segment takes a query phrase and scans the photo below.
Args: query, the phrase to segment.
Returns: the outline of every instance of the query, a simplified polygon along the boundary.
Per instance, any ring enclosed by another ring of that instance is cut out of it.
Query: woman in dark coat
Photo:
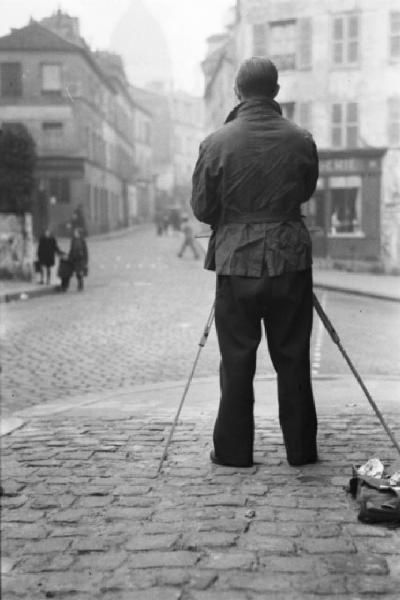
[[[46,230],[39,240],[37,255],[40,271],[40,284],[44,284],[44,270],[46,270],[46,282],[49,286],[51,278],[51,269],[55,263],[55,255],[62,255],[62,252],[59,248],[56,240],[49,229]]]
[[[77,287],[78,291],[83,291],[84,286],[83,281],[84,276],[87,276],[88,272],[88,250],[86,242],[81,232],[81,230],[76,228],[74,231],[71,241],[70,252],[69,250],[68,260],[71,264],[72,270],[76,275],[77,279]]]

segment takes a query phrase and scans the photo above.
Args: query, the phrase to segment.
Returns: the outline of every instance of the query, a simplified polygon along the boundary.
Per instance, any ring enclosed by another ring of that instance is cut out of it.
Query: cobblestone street
[[[68,293],[8,305],[3,319],[3,410],[12,412],[23,407],[76,394],[186,377],[196,352],[197,345],[212,304],[215,277],[203,270],[201,261],[194,261],[189,254],[181,260],[176,257],[181,240],[180,236],[156,237],[152,227],[117,239],[89,241],[90,261],[90,274],[84,294],[77,294],[74,280]],[[213,334],[199,366],[198,376],[217,374],[218,360],[216,340]]]
[[[376,452],[389,468],[394,457],[382,430],[371,416],[339,416],[320,419],[321,464],[298,469],[287,466],[277,420],[262,420],[258,422],[256,443],[258,467],[242,470],[211,466],[207,459],[210,446],[209,420],[186,421],[179,425],[169,458],[160,477],[155,474],[167,428],[166,421],[115,417],[63,417],[34,418],[31,423],[7,438],[3,448],[6,496],[3,500],[3,600],[58,598],[117,600],[314,600],[321,598],[397,600],[400,581],[400,542],[398,532],[384,527],[357,523],[357,509],[342,488],[348,482],[349,466]]]

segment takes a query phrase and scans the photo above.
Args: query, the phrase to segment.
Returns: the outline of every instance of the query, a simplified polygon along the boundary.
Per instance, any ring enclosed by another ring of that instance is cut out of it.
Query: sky
[[[202,94],[202,79],[199,64],[204,58],[206,46],[205,41],[208,36],[224,30],[228,10],[234,4],[234,0],[142,0],[152,14],[158,21],[165,34],[173,66],[173,78],[176,87],[192,93]],[[92,49],[109,49],[114,32],[133,0],[0,0],[0,36],[7,35],[11,29],[25,26],[31,17],[38,20],[55,12],[59,8],[69,14],[80,18],[81,33]]]

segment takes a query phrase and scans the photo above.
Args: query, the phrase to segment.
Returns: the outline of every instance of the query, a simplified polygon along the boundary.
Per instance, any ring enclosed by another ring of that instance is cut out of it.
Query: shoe
[[[318,457],[319,456],[316,455],[312,456],[308,459],[298,460],[288,460],[289,465],[294,466],[301,466],[309,464],[314,464],[318,462]]]
[[[236,465],[227,463],[223,461],[217,457],[214,450],[211,450],[210,455],[210,459],[212,463],[221,466],[231,467],[242,468],[251,468],[253,465],[253,463],[244,465]]]

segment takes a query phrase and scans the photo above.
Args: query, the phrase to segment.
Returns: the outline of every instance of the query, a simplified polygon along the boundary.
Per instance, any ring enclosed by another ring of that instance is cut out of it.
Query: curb
[[[15,301],[19,301],[26,300],[38,297],[56,293],[58,290],[59,286],[51,286],[43,288],[30,290],[22,290],[17,292],[13,292],[2,294],[0,294],[0,304]]]
[[[400,297],[398,296],[384,295],[363,290],[359,290],[322,283],[314,282],[313,287],[316,289],[320,289],[333,292],[359,296],[373,299],[400,303]],[[31,299],[46,295],[52,294],[57,292],[59,286],[52,286],[49,288],[45,288],[15,292],[0,294],[0,304],[14,301]]]
[[[340,293],[365,297],[373,299],[395,302],[400,303],[400,296],[393,296],[386,294],[380,294],[372,292],[365,290],[357,290],[353,288],[342,287],[329,284],[319,283],[314,281],[313,286],[314,288]]]

